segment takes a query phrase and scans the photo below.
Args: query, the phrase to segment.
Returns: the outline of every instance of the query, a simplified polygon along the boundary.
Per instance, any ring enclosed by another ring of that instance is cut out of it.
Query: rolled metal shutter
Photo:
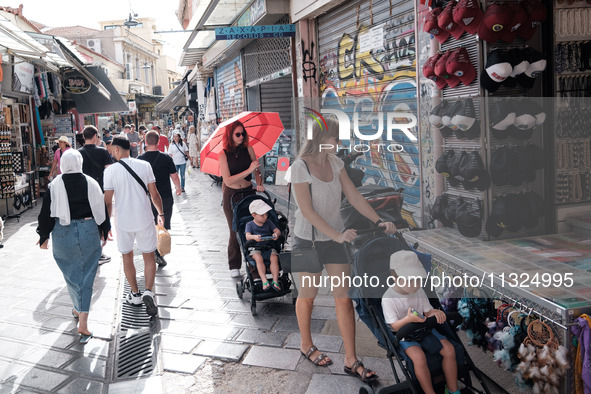
[[[416,58],[414,8],[414,2],[402,0],[359,0],[346,2],[318,18],[318,37],[320,80],[320,90],[323,100],[334,98],[343,107],[375,113],[392,111],[396,109],[409,109],[415,113],[417,108]],[[404,217],[414,226],[421,227],[421,196],[419,144],[412,141],[401,132],[394,132],[393,141],[384,139],[371,142],[385,144],[396,143],[405,147],[403,152],[378,151],[373,149],[357,160],[358,166],[362,166],[365,172],[364,184],[376,184],[404,189]],[[353,140],[354,145],[368,141]]]
[[[238,114],[244,110],[245,95],[243,79],[242,62],[240,55],[216,69],[215,75],[217,92],[218,114],[222,121],[226,120]]]
[[[260,85],[261,111],[266,112],[278,112],[284,127],[287,131],[292,129],[292,101],[293,97],[292,84],[292,79],[291,75],[286,75],[286,76],[264,83]]]

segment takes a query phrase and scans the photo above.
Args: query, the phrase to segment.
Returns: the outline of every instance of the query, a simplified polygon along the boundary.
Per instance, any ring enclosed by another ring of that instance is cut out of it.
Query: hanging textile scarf
[[[578,325],[571,327],[571,331],[576,335],[578,344],[575,359],[574,371],[575,379],[575,388],[576,394],[587,394],[591,393],[591,317],[585,313],[575,320]]]

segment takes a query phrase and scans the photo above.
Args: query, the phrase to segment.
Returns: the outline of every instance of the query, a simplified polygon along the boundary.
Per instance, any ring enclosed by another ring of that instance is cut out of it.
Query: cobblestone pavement
[[[332,298],[328,293],[318,296],[313,313],[312,328],[314,341],[320,350],[328,353],[335,363],[329,367],[316,367],[303,358],[299,351],[299,334],[291,296],[258,302],[258,316],[252,317],[250,309],[250,293],[246,292],[242,301],[237,297],[234,279],[229,276],[226,255],[228,231],[221,207],[221,187],[212,183],[209,177],[193,170],[188,176],[185,194],[176,198],[172,224],[172,253],[166,256],[169,265],[157,271],[156,290],[160,317],[150,324],[155,352],[153,372],[144,376],[117,380],[117,367],[125,360],[117,353],[118,343],[135,332],[121,328],[121,301],[125,284],[120,256],[113,241],[108,243],[104,252],[114,258],[111,262],[100,267],[95,282],[89,325],[95,336],[85,348],[77,343],[76,324],[71,315],[71,304],[63,278],[49,251],[42,251],[36,245],[36,217],[41,205],[24,213],[19,223],[13,219],[6,223],[4,246],[0,254],[0,393],[60,392],[67,393],[93,392],[100,393],[231,393],[235,392],[358,393],[361,383],[343,372],[344,354]],[[357,352],[362,361],[380,375],[382,385],[394,384],[393,375],[384,351],[364,324],[357,320]],[[286,189],[270,187],[279,204],[285,204]],[[136,267],[142,269],[141,255],[136,251]]]

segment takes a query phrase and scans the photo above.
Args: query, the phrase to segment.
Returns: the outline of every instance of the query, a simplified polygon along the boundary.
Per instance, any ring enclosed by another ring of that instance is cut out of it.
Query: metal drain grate
[[[114,380],[134,378],[150,375],[158,369],[157,357],[158,351],[158,320],[148,316],[144,306],[132,306],[123,301],[121,308],[121,315],[117,334],[114,375]],[[145,288],[145,282],[143,276],[143,259],[136,259],[136,266],[139,290]],[[124,298],[131,290],[128,283],[124,280],[123,293]]]
[[[147,315],[144,307],[137,307],[127,304],[123,304],[122,309],[122,316],[119,331],[125,331],[129,329],[136,329],[147,328],[151,327],[150,316]]]
[[[144,376],[152,373],[154,369],[154,349],[152,341],[152,336],[150,332],[146,332],[141,334],[137,334],[127,338],[120,338],[118,349],[116,376],[117,379]]]

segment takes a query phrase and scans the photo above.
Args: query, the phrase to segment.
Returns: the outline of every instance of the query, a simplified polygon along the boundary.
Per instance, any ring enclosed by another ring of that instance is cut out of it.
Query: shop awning
[[[128,105],[123,100],[104,72],[100,67],[86,67],[84,75],[76,69],[66,72],[66,77],[74,76],[81,76],[86,77],[86,74],[89,74],[100,83],[102,87],[108,91],[110,98],[105,97],[99,90],[95,84],[91,84],[90,88],[87,92],[80,94],[76,94],[70,93],[71,97],[76,104],[77,111],[82,114],[116,112],[125,112],[129,111]]]
[[[161,101],[155,106],[155,111],[159,113],[167,113],[173,109],[178,106],[187,106],[186,89],[187,83],[183,81]]]
[[[59,72],[59,67],[69,66],[69,64],[33,38],[4,17],[0,16],[0,53],[5,53],[13,55],[31,62],[40,64],[55,72]]]

